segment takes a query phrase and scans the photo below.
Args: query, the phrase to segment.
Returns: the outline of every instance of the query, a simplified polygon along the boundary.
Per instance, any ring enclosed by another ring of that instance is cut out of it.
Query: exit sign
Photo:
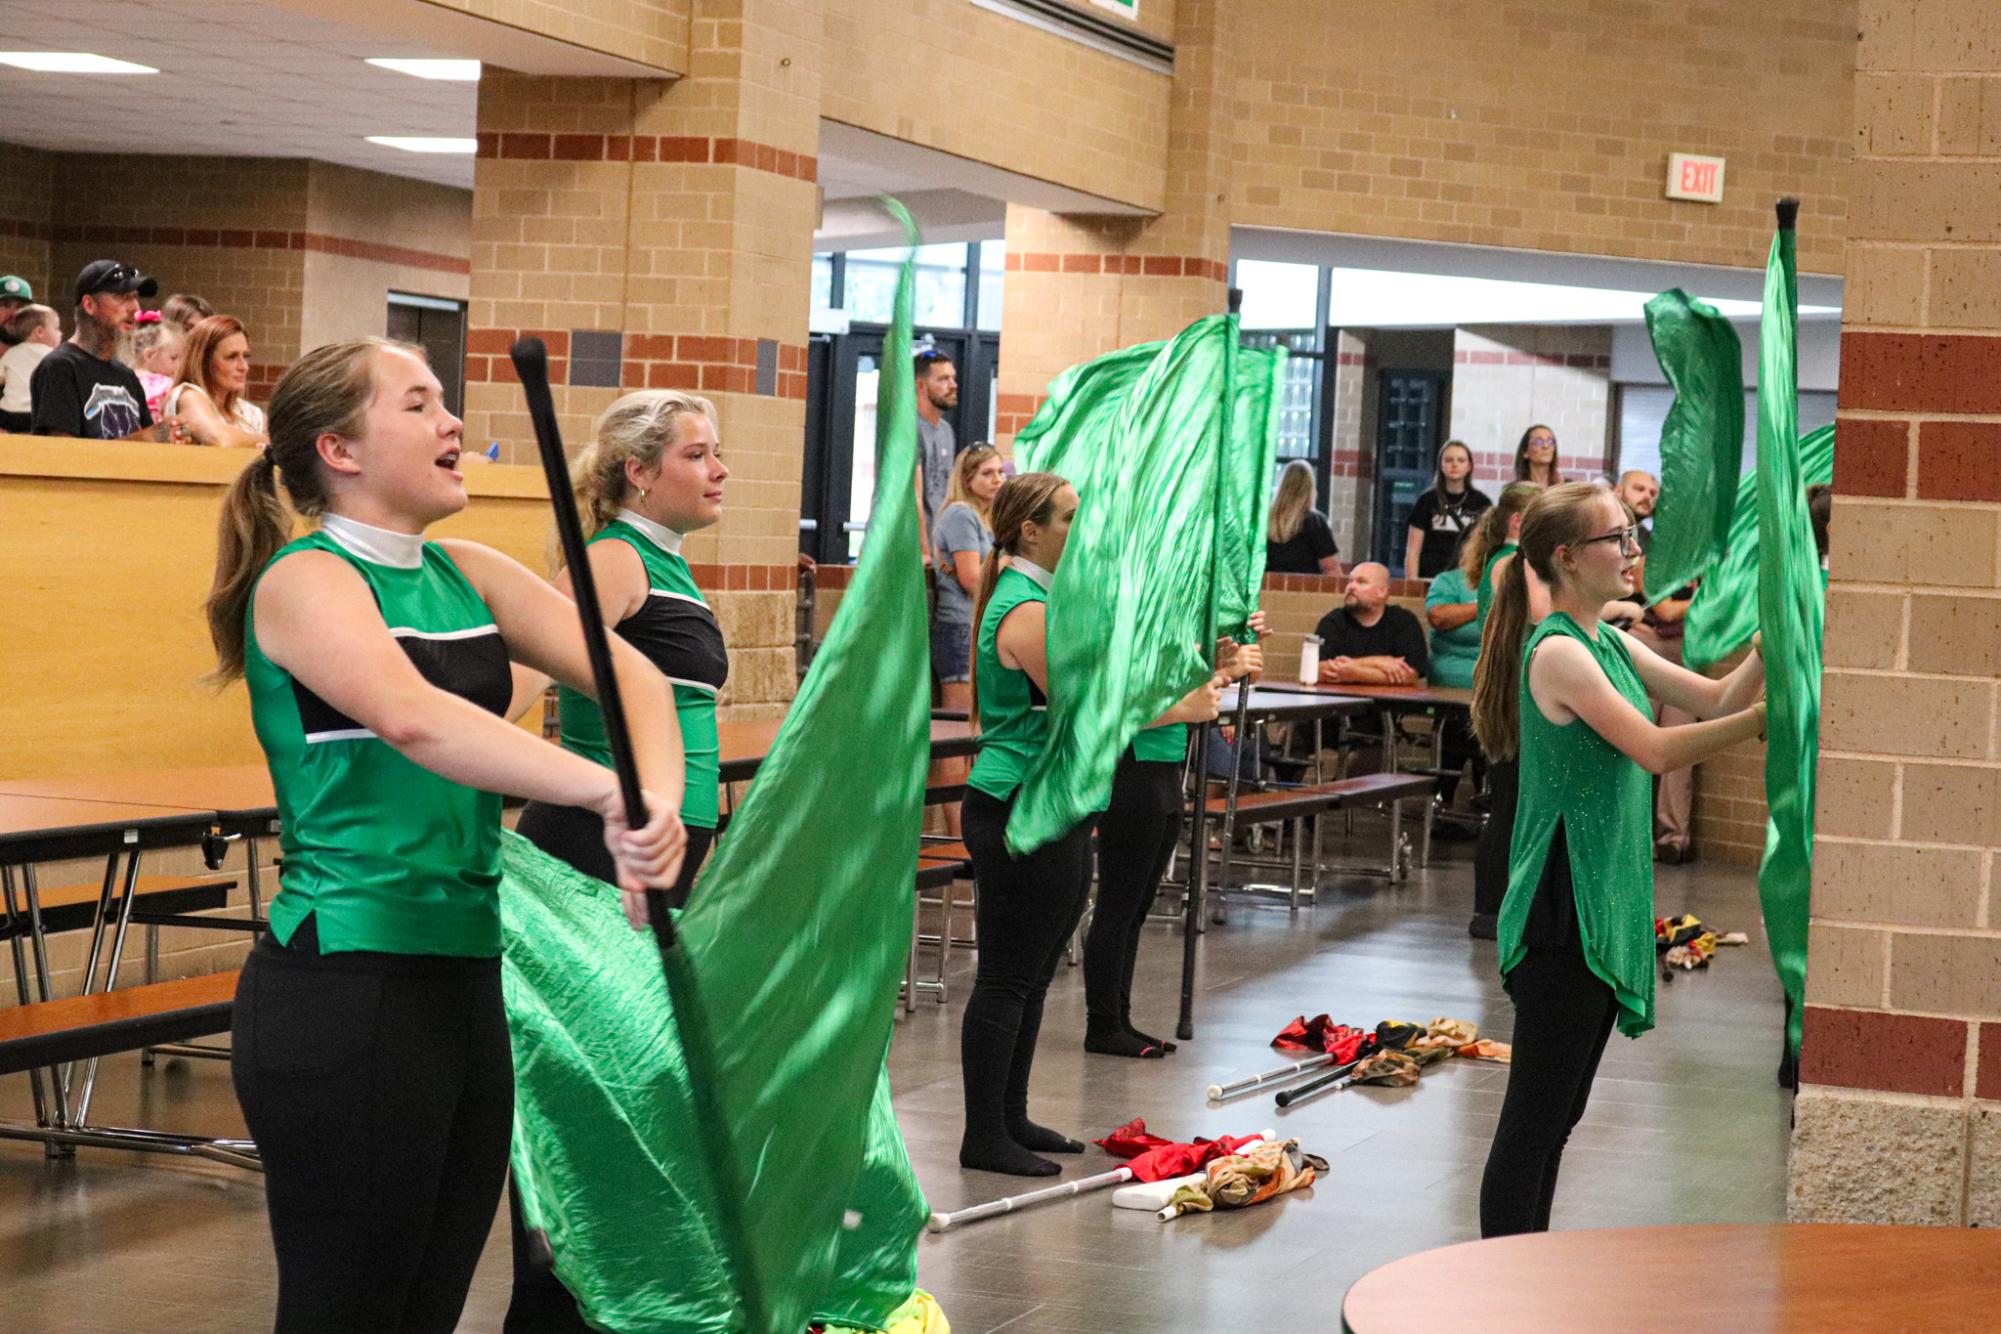
[[[1139,14],[1139,0],[1092,0],[1097,6],[1113,11],[1130,20],[1137,21]]]
[[[1667,198],[1720,204],[1723,196],[1725,163],[1723,158],[1670,152],[1668,159],[1665,194]]]

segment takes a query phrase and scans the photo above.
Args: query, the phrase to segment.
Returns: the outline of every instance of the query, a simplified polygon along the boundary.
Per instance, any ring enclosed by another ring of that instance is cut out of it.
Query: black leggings
[[[529,802],[516,824],[516,832],[547,854],[596,879],[616,884],[616,870],[612,856],[604,841],[602,817],[588,809]],[[687,826],[688,843],[678,880],[671,893],[671,904],[677,908],[684,907],[698,872],[715,837],[716,830]]]
[[[1497,916],[1508,888],[1511,847],[1518,803],[1519,761],[1517,757],[1502,761],[1488,761],[1487,770],[1490,802],[1486,819],[1481,829],[1476,847],[1475,865],[1474,910],[1475,915]]]
[[[977,884],[978,965],[963,1021],[961,1044],[967,1142],[996,1144],[1027,1122],[1028,1087],[1046,994],[1084,907],[1089,888],[1091,820],[1087,819],[1061,838],[1017,859],[1008,852],[1003,837],[1012,805],[969,786],[964,799],[962,825]]]
[[[510,1180],[508,1192],[513,1273],[511,1298],[503,1327],[504,1334],[592,1334],[592,1327],[583,1320],[575,1298],[554,1273],[545,1247],[524,1228],[517,1189]],[[612,883],[616,867],[603,839],[601,817],[585,809],[529,803],[517,825],[517,831],[543,851],[596,878]],[[716,831],[688,825],[688,845],[672,899],[677,907],[684,904],[714,839]]]
[[[1482,1238],[1547,1231],[1563,1150],[1570,1134],[1584,1113],[1595,1074],[1619,1009],[1611,988],[1593,974],[1581,955],[1565,950],[1531,948],[1507,979],[1517,1013],[1509,1080],[1481,1187],[1480,1218]]]
[[[263,1161],[279,1281],[275,1334],[448,1334],[455,1329],[502,1190],[512,1121],[513,1080],[498,960],[351,952],[320,955],[315,920],[309,916],[285,947],[264,936],[244,964],[235,998],[231,1066],[236,1092]]]
[[[1129,1021],[1132,983],[1145,920],[1175,847],[1182,808],[1181,765],[1174,762],[1138,761],[1128,749],[1115,772],[1110,804],[1097,823],[1098,890],[1095,909],[1084,947],[1083,962],[1088,1019],[1091,1026],[1123,1031]]]

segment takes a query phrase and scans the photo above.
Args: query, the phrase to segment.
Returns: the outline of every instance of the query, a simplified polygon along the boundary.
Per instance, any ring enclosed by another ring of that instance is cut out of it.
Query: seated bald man
[[[1389,571],[1382,563],[1364,562],[1351,571],[1342,606],[1329,611],[1315,629],[1322,642],[1319,680],[1323,684],[1413,685],[1425,680],[1429,670],[1428,644],[1420,620],[1407,609],[1389,605]]]

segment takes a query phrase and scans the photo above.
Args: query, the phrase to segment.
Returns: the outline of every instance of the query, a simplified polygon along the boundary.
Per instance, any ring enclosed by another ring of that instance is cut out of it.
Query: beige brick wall
[[[1561,0],[1509,7],[1470,0],[1425,0],[1393,5],[1282,5],[1230,0],[1230,39],[1245,115],[1238,119],[1230,210],[1233,223],[1743,266],[1764,252],[1773,198],[1792,193],[1806,200],[1800,266],[1810,272],[1841,272],[1854,73],[1855,7],[1851,0],[1781,0],[1759,5],[1687,5],[1671,0]],[[1661,197],[1668,151],[1722,154],[1728,161],[1724,204],[1670,202]]]
[[[691,25],[698,9],[705,17],[715,6],[691,0],[421,0],[438,8],[452,10],[551,37],[622,59],[651,65],[665,73],[678,74],[687,71]]]
[[[1475,478],[1490,495],[1513,476],[1513,457],[1523,432],[1533,423],[1547,424],[1557,434],[1560,466],[1568,479],[1584,479],[1603,474],[1609,466],[1612,400],[1610,377],[1612,331],[1608,326],[1472,326],[1456,330],[1448,438],[1464,440],[1475,454]]]
[[[1996,677],[2001,674],[2001,493],[1992,465],[2001,419],[2001,312],[1990,297],[2001,250],[2001,216],[1989,205],[2001,143],[2001,12],[1984,0],[1864,0],[1860,10],[1854,175],[1837,457],[1805,1038],[1791,1172],[1791,1211],[1795,1219],[1996,1225],[2001,1211],[2001,927],[1991,905],[2001,774],[1996,738]]]
[[[829,118],[1142,208],[1166,207],[1170,78],[958,0],[826,0],[822,114]],[[1183,0],[1145,18],[1148,26],[1180,25],[1208,0]]]
[[[0,142],[0,273],[13,273],[29,281],[39,302],[61,306],[48,300],[53,288],[49,235],[54,187],[54,155]]]

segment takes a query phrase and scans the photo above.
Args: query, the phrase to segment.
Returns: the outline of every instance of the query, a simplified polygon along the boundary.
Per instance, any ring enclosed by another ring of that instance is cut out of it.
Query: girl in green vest
[[[719,749],[716,701],[729,669],[724,637],[681,552],[684,536],[719,522],[729,470],[722,460],[715,409],[708,399],[672,390],[650,389],[623,395],[598,418],[592,442],[574,461],[572,479],[602,613],[617,635],[645,655],[672,686],[685,763],[681,813],[689,841],[672,901],[684,905],[715,836],[719,810]],[[514,1288],[503,1329],[510,1334],[590,1334],[575,1298],[535,1252],[510,1189]],[[515,828],[543,851],[600,880],[615,878],[598,810],[530,801]],[[564,685],[559,694],[562,747],[601,763],[610,763],[601,711],[590,696]],[[517,706],[539,697],[548,678],[517,671]],[[569,596],[572,582],[566,569],[554,581]]]
[[[1513,1064],[1481,1191],[1482,1236],[1547,1230],[1563,1147],[1585,1108],[1593,1077],[1613,1025],[1633,1037],[1653,1026],[1654,970],[1650,776],[1686,767],[1764,731],[1763,663],[1755,652],[1729,677],[1714,681],[1666,661],[1599,617],[1606,603],[1631,596],[1639,548],[1629,512],[1611,492],[1595,482],[1553,486],[1528,506],[1520,526],[1518,558],[1506,568],[1492,611],[1474,690],[1474,730],[1489,756],[1519,759],[1521,782],[1507,890],[1498,925],[1500,968],[1516,1008]],[[1649,693],[1710,721],[1663,729],[1651,721]],[[1548,589],[1549,613],[1530,630],[1529,571]]]
[[[1092,818],[1084,819],[1066,835],[1020,857],[1008,852],[1004,838],[1014,795],[1048,742],[1045,610],[1052,573],[1060,561],[1078,505],[1077,491],[1054,473],[1025,473],[1005,482],[992,504],[994,547],[987,557],[975,618],[973,699],[980,744],[962,808],[962,825],[977,884],[978,968],[963,1022],[961,1043],[966,1121],[960,1154],[962,1167],[1023,1176],[1055,1175],[1060,1169],[1040,1153],[1082,1153],[1084,1145],[1028,1119],[1028,1088],[1046,992],[1082,912],[1089,889]],[[1221,690],[1213,678],[1180,701],[1159,723],[1203,721],[1216,716]]]
[[[245,1118],[262,1154],[279,1279],[277,1332],[342,1330],[445,1334],[454,1328],[501,1193],[512,1118],[512,1073],[500,981],[499,792],[598,811],[635,927],[645,922],[640,891],[674,884],[683,855],[681,746],[669,686],[646,659],[614,637],[612,649],[649,807],[646,826],[628,830],[612,770],[542,741],[505,721],[514,662],[588,692],[593,680],[575,608],[538,576],[496,551],[464,541],[426,541],[425,529],[465,508],[460,428],[420,350],[376,339],[316,348],[285,373],[270,402],[270,448],[239,475],[226,500],[208,617],[222,682],[244,677],[282,818],[283,888],[242,971],[234,1007],[232,1073]],[[316,532],[291,541],[293,512],[321,520]]]
[[[1507,884],[1508,857],[1514,826],[1518,781],[1517,766],[1513,757],[1502,759],[1489,753],[1487,757],[1487,814],[1476,843],[1474,905],[1468,933],[1478,939],[1492,939]],[[1515,553],[1524,510],[1544,489],[1540,483],[1519,481],[1508,484],[1463,546],[1460,568],[1474,589],[1477,608],[1473,624],[1483,646],[1497,582]],[[1547,609],[1541,586],[1530,582],[1530,621],[1539,621]]]

